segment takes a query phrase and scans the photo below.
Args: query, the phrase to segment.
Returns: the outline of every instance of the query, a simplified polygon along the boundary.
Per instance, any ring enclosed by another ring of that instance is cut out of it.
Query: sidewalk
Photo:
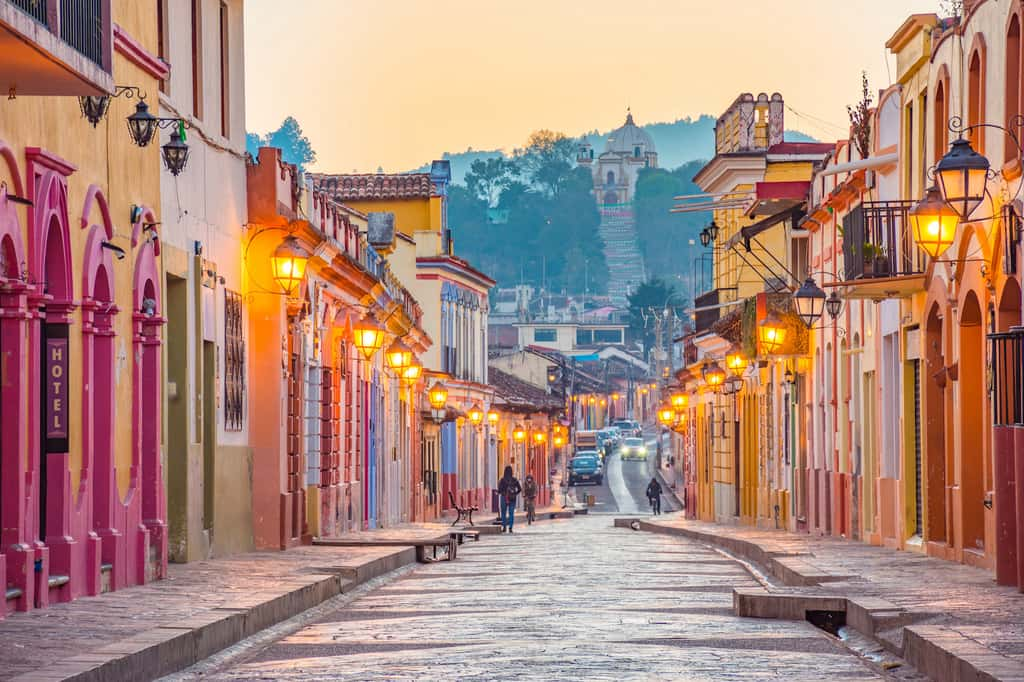
[[[758,594],[735,594],[734,602],[737,609],[755,612],[775,611],[776,617],[794,604],[843,604],[850,625],[872,637],[930,677],[940,680],[1024,680],[1024,595],[1012,588],[997,586],[992,576],[983,570],[914,553],[898,551],[842,539],[693,521],[675,516],[642,523],[642,530],[679,535],[721,547],[738,557],[757,562],[785,587],[768,586]]]
[[[214,560],[170,565],[167,579],[37,610],[11,614],[0,622],[0,679],[50,680],[71,678],[84,680],[151,679],[180,670],[272,625],[292,617],[373,578],[416,561],[412,547],[320,547],[302,546],[283,552],[255,552]]]

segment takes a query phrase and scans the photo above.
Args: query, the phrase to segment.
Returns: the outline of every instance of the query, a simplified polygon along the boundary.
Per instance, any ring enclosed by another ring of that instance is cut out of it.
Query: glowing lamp
[[[653,382],[649,384],[649,386],[651,390],[655,390],[657,387],[657,383]]]
[[[759,324],[758,333],[761,348],[765,353],[770,354],[777,352],[785,340],[787,333],[784,323],[773,313],[769,313]]]
[[[749,365],[749,361],[739,349],[734,349],[726,355],[726,367],[733,376],[741,376],[747,369]]]
[[[672,407],[678,409],[685,409],[688,405],[688,395],[685,393],[677,391],[670,395],[670,400]]]
[[[414,358],[411,364],[402,370],[400,375],[402,379],[409,384],[413,384],[417,382],[422,375],[423,366]]]
[[[594,396],[590,396],[588,400],[588,402],[590,405],[594,405],[596,403],[596,399]]]
[[[365,316],[353,326],[354,345],[369,359],[382,347],[384,339],[384,332],[373,319],[368,316]]]
[[[524,441],[526,437],[526,433],[525,429],[521,426],[517,426],[513,431],[513,438],[516,442],[520,442]]]
[[[485,415],[483,409],[477,404],[475,404],[469,408],[468,415],[469,421],[475,426],[482,424]]]
[[[488,411],[486,416],[487,422],[491,425],[496,425],[499,420],[499,414],[495,411]]]
[[[448,392],[445,386],[439,382],[435,382],[428,390],[428,401],[433,409],[443,409],[446,405],[448,397]]]
[[[396,339],[386,351],[385,355],[388,365],[393,369],[397,371],[403,370],[412,364],[413,354],[411,350],[404,344],[400,341]]]
[[[715,361],[711,361],[703,366],[701,370],[703,379],[708,386],[714,388],[722,385],[726,378],[726,373]]]
[[[560,447],[565,444],[563,443],[565,442],[563,437],[559,435],[560,436],[555,436],[553,439],[553,443],[555,447]]]
[[[543,444],[546,440],[546,434],[543,432],[536,432],[533,436],[535,443],[539,444]]]
[[[646,388],[641,388],[640,390],[640,394],[642,395],[646,395],[648,393],[648,389]]]
[[[614,401],[618,401],[620,398],[620,394],[618,393],[612,393],[610,398]]]
[[[676,412],[669,406],[659,408],[658,415],[659,420],[665,425],[671,425],[676,420]]]
[[[601,407],[605,407],[607,403],[606,399],[602,398],[599,403],[599,404]]]
[[[962,220],[967,220],[984,198],[990,165],[988,159],[974,150],[969,142],[962,137],[952,142],[950,149],[935,167],[935,174],[938,179],[942,198]]]
[[[935,260],[953,244],[959,220],[957,212],[945,201],[937,188],[933,186],[926,191],[924,198],[910,209],[908,213],[913,237],[918,246]]]
[[[272,277],[286,295],[292,295],[297,289],[303,278],[309,254],[301,246],[295,237],[289,236],[276,248],[271,257]]]

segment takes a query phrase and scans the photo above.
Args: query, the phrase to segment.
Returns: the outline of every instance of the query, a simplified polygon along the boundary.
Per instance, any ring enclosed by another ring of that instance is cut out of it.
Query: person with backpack
[[[650,502],[652,510],[655,515],[660,515],[660,500],[662,493],[662,489],[656,478],[652,478],[646,490],[646,495]]]
[[[512,533],[513,529],[516,500],[518,496],[523,490],[519,482],[515,477],[511,466],[506,466],[502,478],[499,482],[498,488],[500,516],[502,528],[502,532]]]
[[[527,474],[523,484],[524,506],[527,516],[528,525],[532,525],[535,515],[535,502],[538,490],[538,486],[532,474]]]

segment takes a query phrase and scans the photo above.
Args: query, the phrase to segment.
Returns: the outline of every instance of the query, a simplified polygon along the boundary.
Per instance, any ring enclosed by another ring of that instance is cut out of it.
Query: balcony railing
[[[993,414],[994,424],[998,426],[1024,426],[1024,326],[1012,327],[1008,332],[995,333],[988,335],[992,345],[993,379]]]
[[[842,229],[845,281],[865,279],[903,277],[923,274],[927,265],[924,255],[914,244],[908,219],[908,212],[914,202],[908,201],[885,201],[881,202],[864,202],[844,216]]]
[[[110,0],[6,0],[42,25],[72,48],[105,71],[110,72],[108,53],[110,39]]]

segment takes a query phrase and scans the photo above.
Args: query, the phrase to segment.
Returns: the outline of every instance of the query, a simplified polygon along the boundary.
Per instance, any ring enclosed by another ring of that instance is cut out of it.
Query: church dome
[[[607,139],[604,151],[626,154],[631,156],[635,156],[636,148],[640,147],[640,155],[656,151],[652,138],[646,131],[636,125],[630,112],[628,112],[625,123],[619,128],[610,133]]]

